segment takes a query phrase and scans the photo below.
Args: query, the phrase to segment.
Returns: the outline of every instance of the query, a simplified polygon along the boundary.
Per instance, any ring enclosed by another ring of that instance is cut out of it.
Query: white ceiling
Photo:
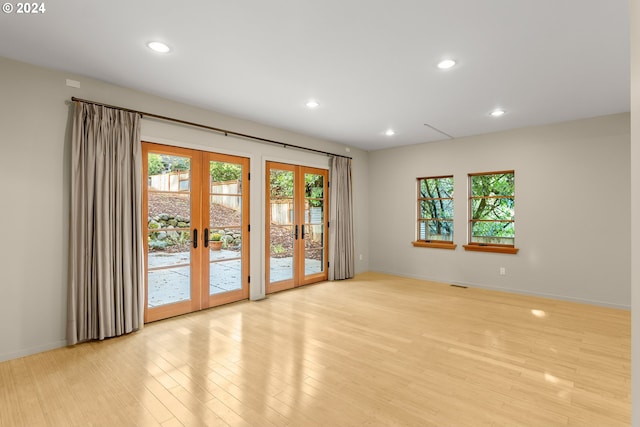
[[[24,15],[0,13],[0,56],[76,73],[228,114],[369,150],[447,139],[424,124],[456,137],[629,111],[629,25],[628,0],[192,0],[60,0],[46,2],[44,14]],[[145,46],[151,40],[165,41],[173,50],[168,54],[156,54]],[[459,65],[444,72],[435,66],[443,58],[454,58]],[[499,106],[508,112],[500,118],[489,117],[489,112]],[[321,104],[313,111],[304,106],[311,97]],[[389,127],[397,132],[393,137],[384,134]]]

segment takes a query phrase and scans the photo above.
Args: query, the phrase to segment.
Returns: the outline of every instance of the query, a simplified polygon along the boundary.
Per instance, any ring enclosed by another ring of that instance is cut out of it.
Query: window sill
[[[518,248],[506,246],[481,245],[474,244],[468,245],[463,245],[464,249],[468,251],[489,252],[494,253],[513,254],[517,254],[519,250]]]
[[[415,241],[411,243],[415,247],[422,247],[453,250],[457,247],[457,245],[452,243],[436,242],[419,241]]]

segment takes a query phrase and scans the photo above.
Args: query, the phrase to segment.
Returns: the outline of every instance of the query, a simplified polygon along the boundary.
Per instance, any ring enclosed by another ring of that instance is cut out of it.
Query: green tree
[[[210,162],[210,173],[213,182],[220,182],[236,180],[241,180],[242,174],[242,169],[241,165],[237,164],[222,162]]]
[[[324,179],[323,175],[315,174],[305,174],[305,197],[312,200],[309,200],[310,206],[314,207],[318,207],[322,206],[322,200],[318,200],[324,198]]]
[[[421,198],[426,199],[421,202],[421,218],[441,219],[449,219],[453,218],[453,202],[452,204],[454,182],[453,177],[445,177],[441,178],[431,178],[420,180],[420,194]],[[437,235],[452,235],[452,222],[448,221],[427,221],[430,229],[430,234]]]
[[[160,154],[150,153],[148,156],[148,173],[151,177],[151,175],[157,175],[161,173],[165,169],[165,165]]]
[[[290,171],[272,169],[270,177],[271,198],[293,198],[294,186],[294,173]],[[309,201],[310,205],[314,207],[322,206],[322,199],[324,199],[324,176],[316,174],[305,174],[305,182],[304,184],[305,196]]]
[[[173,172],[180,171],[185,171],[190,169],[190,158],[185,157],[169,156],[171,171]]]
[[[280,170],[272,169],[270,175],[270,180],[271,198],[292,198],[294,185],[293,180],[293,172],[284,170]]]
[[[471,177],[472,196],[472,219],[477,220],[484,220],[488,222],[480,221],[474,222],[472,235],[477,236],[506,237],[510,238],[514,237],[514,228],[512,220],[514,215],[514,173],[501,173],[497,174],[478,175]]]

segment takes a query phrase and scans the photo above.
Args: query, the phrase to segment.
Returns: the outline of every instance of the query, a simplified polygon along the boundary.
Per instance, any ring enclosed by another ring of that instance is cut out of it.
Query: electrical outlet
[[[504,267],[500,267],[499,274],[503,276],[506,275],[506,269]]]
[[[362,261],[363,259],[363,254],[359,254],[359,260]]]

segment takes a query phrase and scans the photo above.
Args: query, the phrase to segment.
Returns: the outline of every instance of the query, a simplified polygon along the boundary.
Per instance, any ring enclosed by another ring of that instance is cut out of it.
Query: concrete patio
[[[159,252],[150,252],[148,259],[149,269],[160,267],[176,267],[159,270],[153,270],[149,272],[148,295],[148,307],[155,307],[171,303],[190,300],[190,269],[189,265],[190,252],[173,253]],[[224,250],[211,251],[210,259],[211,263],[210,270],[210,295],[218,294],[239,289],[242,285],[240,251]],[[284,280],[292,277],[292,256],[282,258],[270,258],[271,269],[270,274],[272,282]],[[305,263],[305,272],[309,274],[321,271],[321,262],[317,260],[307,259]]]

